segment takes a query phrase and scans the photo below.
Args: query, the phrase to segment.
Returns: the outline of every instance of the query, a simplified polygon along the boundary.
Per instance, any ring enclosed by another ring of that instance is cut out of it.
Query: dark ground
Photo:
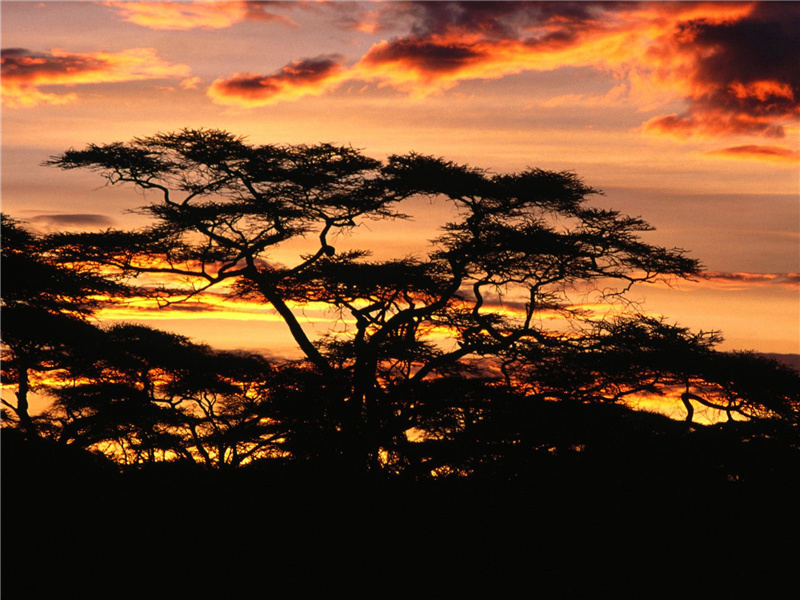
[[[764,588],[797,571],[799,497],[792,478],[785,475],[752,483],[726,482],[686,469],[658,467],[646,473],[633,455],[629,466],[564,462],[509,482],[493,478],[416,483],[359,478],[308,467],[266,465],[221,474],[167,465],[121,474],[113,466],[83,452],[68,452],[47,444],[30,445],[7,430],[2,435],[3,598],[231,598],[270,597],[277,589],[291,589],[297,598],[319,597],[311,591],[323,584],[329,596],[334,590],[359,591],[362,597],[451,597],[463,586],[474,591],[489,585],[489,597],[527,597],[556,579],[563,598],[588,588],[619,590],[647,584],[669,587],[691,573],[717,593],[727,585],[763,596]],[[517,592],[501,593],[510,582],[518,582]],[[794,569],[781,566],[784,559],[794,560]]]

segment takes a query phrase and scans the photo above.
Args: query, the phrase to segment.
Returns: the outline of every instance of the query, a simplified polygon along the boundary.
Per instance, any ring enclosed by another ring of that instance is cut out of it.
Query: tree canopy
[[[28,410],[32,374],[57,371],[71,364],[76,348],[93,345],[98,331],[88,320],[101,303],[101,298],[121,297],[126,295],[128,289],[112,278],[99,275],[88,266],[68,262],[42,238],[31,234],[10,217],[2,215],[2,370],[4,382],[16,385],[16,403],[2,402],[9,408],[23,429],[33,433],[34,425]]]
[[[592,206],[588,199],[597,192],[572,173],[533,169],[505,175],[414,153],[375,160],[350,147],[255,145],[222,130],[188,130],[68,151],[46,162],[62,169],[93,169],[111,185],[129,185],[145,191],[148,203],[139,210],[152,218],[150,225],[138,230],[46,235],[43,240],[60,263],[73,265],[91,278],[81,287],[84,297],[96,299],[100,282],[128,283],[124,293],[146,293],[168,304],[211,292],[271,305],[280,315],[305,359],[279,362],[216,352],[174,335],[129,326],[102,330],[120,351],[73,367],[69,376],[82,383],[56,392],[53,418],[64,422],[60,435],[85,440],[113,439],[126,419],[139,425],[120,447],[154,449],[208,465],[238,464],[244,457],[281,456],[339,460],[362,468],[422,474],[473,471],[512,454],[549,452],[555,447],[544,442],[548,407],[619,404],[640,393],[681,395],[690,425],[696,403],[727,412],[729,421],[760,420],[798,426],[798,373],[755,355],[716,353],[717,335],[690,331],[640,314],[625,299],[632,285],[698,276],[702,266],[683,250],[647,244],[640,234],[651,229],[643,219]],[[366,219],[404,220],[403,202],[420,195],[451,205],[451,217],[423,255],[374,260],[367,249],[335,249],[337,233],[353,233]],[[310,302],[325,304],[351,323],[314,338],[297,314]],[[304,241],[293,262],[274,258],[290,241]],[[623,317],[609,317],[601,306],[621,303],[627,310]],[[109,414],[110,406],[130,406],[138,394],[138,412]],[[105,428],[80,429],[102,415]],[[143,276],[160,278],[159,285],[144,283]],[[582,442],[568,435],[570,448]],[[12,235],[27,236],[14,225]]]

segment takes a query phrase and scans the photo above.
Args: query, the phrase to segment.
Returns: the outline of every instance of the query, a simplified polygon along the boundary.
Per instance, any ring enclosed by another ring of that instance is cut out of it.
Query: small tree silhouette
[[[236,466],[244,461],[282,454],[278,441],[286,435],[284,426],[273,419],[267,404],[270,396],[266,392],[274,368],[262,357],[241,353],[221,352],[190,342],[184,337],[138,325],[115,325],[105,331],[94,352],[63,375],[62,385],[50,389],[55,402],[43,418],[60,425],[51,435],[63,443],[102,451],[111,458],[125,464],[153,463],[168,457],[213,468]]]
[[[16,384],[16,402],[3,399],[2,403],[13,412],[8,416],[17,421],[27,436],[38,436],[38,425],[29,412],[29,394],[43,375],[71,367],[82,350],[96,343],[101,333],[88,319],[100,305],[102,297],[123,296],[129,289],[110,278],[96,273],[89,266],[70,264],[45,238],[32,235],[11,218],[2,215],[2,371],[4,383]]]

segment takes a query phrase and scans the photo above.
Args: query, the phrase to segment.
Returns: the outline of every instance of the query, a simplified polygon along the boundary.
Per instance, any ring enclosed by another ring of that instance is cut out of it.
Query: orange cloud
[[[375,33],[381,28],[380,19],[380,12],[377,10],[368,10],[353,24],[353,29],[365,33]]]
[[[670,35],[662,37],[651,49],[651,57],[668,68],[652,72],[660,83],[669,82],[678,90],[683,85],[683,97],[688,105],[684,113],[657,117],[646,122],[642,128],[647,132],[682,137],[694,136],[753,135],[764,137],[785,137],[785,124],[797,122],[800,115],[800,72],[797,68],[798,54],[797,49],[800,45],[800,7],[795,3],[758,3],[749,5],[749,11],[733,19],[720,22],[698,17],[675,24]]]
[[[110,0],[103,3],[116,10],[123,20],[141,26],[157,30],[223,29],[245,20],[275,21],[293,25],[292,21],[284,16],[268,12],[264,8],[267,3],[242,0],[212,1],[120,1]]]
[[[199,76],[195,76],[182,80],[179,85],[182,89],[186,90],[197,89],[199,85],[203,80]]]
[[[268,75],[249,73],[238,73],[229,78],[220,78],[214,81],[206,93],[215,103],[234,106],[251,107],[268,105],[280,100],[291,99],[311,95],[319,95],[340,83],[345,70],[339,61],[341,57],[333,55],[295,61],[289,64],[272,74]]]
[[[58,93],[41,91],[42,86],[69,86],[167,78],[186,78],[191,74],[187,65],[173,65],[158,57],[155,49],[145,48],[131,49],[118,52],[73,53],[55,48],[48,53],[32,53],[28,49],[3,49],[0,61],[2,72],[2,105],[12,108],[22,108],[45,104],[62,104],[74,101],[78,96],[74,93]]]
[[[462,27],[424,36],[411,36],[377,43],[366,53],[355,67],[354,76],[407,90],[416,95],[423,95],[452,88],[462,81],[478,79],[496,79],[526,71],[548,71],[570,66],[577,67],[590,66],[615,71],[632,62],[647,49],[646,37],[634,28],[618,25],[612,28],[591,26],[587,23],[579,25],[557,21],[549,25],[521,31],[511,37],[491,37],[482,32],[469,30]],[[616,88],[611,95],[617,94],[619,102],[624,99]]]
[[[420,87],[451,87],[461,80],[480,78],[495,78],[524,71],[543,71],[569,66],[594,66],[626,76],[648,74],[652,85],[652,70],[660,68],[659,80],[663,86],[668,83],[666,75],[680,62],[687,62],[684,57],[675,56],[676,50],[667,53],[665,40],[676,34],[676,28],[687,20],[701,18],[709,22],[724,23],[741,18],[752,11],[752,4],[726,5],[709,4],[569,3],[443,3],[406,3],[403,12],[392,2],[384,10],[389,18],[396,18],[399,12],[413,13],[412,35],[381,42],[373,46],[361,60],[358,67],[367,75],[401,86],[413,83]],[[663,48],[660,52],[652,52],[659,42]]]
[[[787,83],[782,83],[777,81],[765,80],[758,80],[746,84],[736,81],[730,84],[730,90],[735,97],[742,99],[755,98],[762,102],[766,102],[773,98],[778,99],[786,99],[790,101],[795,100],[793,88]]]
[[[743,145],[741,146],[731,147],[708,152],[709,155],[718,157],[751,160],[758,160],[786,164],[797,165],[800,161],[800,152],[783,147],[773,146]]]
[[[495,78],[524,71],[543,71],[568,66],[591,66],[610,71],[628,84],[627,94],[611,94],[612,101],[633,100],[652,107],[682,98],[689,104],[685,114],[656,117],[645,124],[645,131],[677,136],[747,134],[781,138],[784,134],[783,122],[796,120],[800,112],[797,99],[800,88],[796,67],[797,48],[800,43],[800,12],[795,5],[783,8],[752,3],[727,3],[569,4],[533,5],[509,3],[501,9],[465,4],[440,8],[433,3],[422,3],[415,34],[375,44],[357,65],[364,76],[419,93],[448,89],[464,79]]]
[[[352,67],[333,76],[306,81],[301,94],[264,93],[272,99],[327,92],[347,80],[371,81],[421,96],[449,89],[468,79],[494,79],[526,71],[544,71],[567,67],[593,67],[613,73],[620,83],[602,99],[608,103],[630,102],[644,110],[653,110],[682,99],[687,105],[683,113],[657,116],[644,123],[643,131],[677,137],[736,135],[784,137],[786,124],[796,122],[800,116],[800,76],[796,67],[800,35],[800,5],[793,3],[721,2],[701,3],[506,2],[500,3],[454,2],[394,2],[374,4],[351,21],[351,29],[372,32],[408,27],[409,34],[377,42]],[[331,3],[323,6],[351,15],[354,10]],[[248,94],[241,90],[242,105],[256,106],[260,103],[247,102]],[[591,99],[561,98],[567,102]]]
[[[732,113],[727,110],[707,109],[680,115],[674,113],[653,118],[645,122],[642,126],[643,132],[666,135],[680,139],[684,139],[697,136],[702,137],[717,137],[727,135],[757,135],[770,138],[781,138],[785,136],[785,131],[782,124],[775,123],[774,119],[749,115],[745,113]]]

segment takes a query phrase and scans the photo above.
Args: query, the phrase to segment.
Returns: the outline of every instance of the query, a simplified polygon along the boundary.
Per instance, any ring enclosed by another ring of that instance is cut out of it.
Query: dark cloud
[[[382,62],[402,62],[407,66],[435,74],[449,72],[486,56],[486,45],[493,42],[516,41],[529,47],[565,45],[576,40],[581,32],[600,26],[607,14],[619,9],[626,4],[629,10],[636,3],[594,2],[434,2],[390,2],[380,9],[375,29],[379,31],[398,21],[408,21],[409,35],[395,38],[388,43],[377,46],[364,57],[364,62],[373,65]],[[459,42],[460,38],[471,41]]]
[[[23,48],[9,48],[0,50],[0,65],[2,65],[2,75],[5,80],[31,81],[43,76],[55,76],[62,74],[102,70],[107,65],[107,61],[86,54],[57,55],[33,52]]]
[[[800,114],[800,3],[690,2],[425,2],[339,3],[313,3],[314,9],[338,16],[340,25],[371,33],[390,31],[400,34],[375,43],[356,65],[346,70],[338,61],[325,57],[295,62],[270,75],[242,74],[215,82],[208,94],[220,102],[255,107],[279,99],[322,93],[347,80],[375,81],[420,95],[449,89],[468,79],[494,79],[526,71],[544,71],[567,67],[592,67],[613,73],[628,90],[618,98],[655,106],[682,98],[686,103],[685,112],[655,116],[643,125],[645,131],[682,137],[738,135],[785,138],[787,124],[796,122]]]
[[[679,52],[694,55],[694,70],[689,76],[692,86],[688,109],[684,114],[661,117],[648,123],[647,128],[668,133],[689,134],[695,132],[717,134],[750,134],[768,137],[784,137],[782,121],[795,119],[800,113],[800,3],[758,3],[750,14],[740,20],[717,22],[707,19],[690,20],[678,26],[674,38]]]
[[[391,63],[401,63],[407,67],[416,69],[433,74],[456,71],[467,65],[481,60],[482,53],[465,45],[451,44],[443,44],[417,39],[398,39],[391,43],[375,45],[362,59],[363,64],[368,65]]]
[[[342,57],[338,55],[326,55],[292,62],[270,75],[243,73],[237,74],[232,77],[216,79],[208,91],[209,96],[221,103],[250,106],[265,104],[282,97],[289,97],[321,92],[320,85],[343,70],[341,62]]]
[[[434,35],[442,35],[456,30],[466,33],[478,33],[490,39],[524,39],[532,28],[557,24],[564,28],[583,28],[602,21],[604,15],[619,10],[631,10],[639,3],[631,2],[497,2],[486,1],[445,2],[432,1],[428,2],[412,2],[388,3],[383,19],[392,20],[405,17],[412,21],[410,28],[411,36],[425,38]]]
[[[763,3],[757,5],[752,14],[735,22],[711,23],[706,21],[690,22],[685,27],[693,32],[686,39],[686,43],[699,50],[697,80],[723,87],[736,80],[745,84],[765,80],[774,80],[790,83],[796,91],[800,78],[800,3]]]
[[[401,15],[412,20],[408,35],[374,47],[363,61],[368,64],[399,63],[434,77],[486,59],[490,60],[494,49],[511,40],[534,52],[576,48],[601,32],[637,28],[635,21],[625,24],[638,11],[675,26],[664,28],[665,34],[643,58],[643,68],[668,71],[676,56],[684,57],[690,66],[685,76],[689,83],[688,108],[685,113],[656,117],[646,124],[646,130],[677,135],[755,135],[767,137],[784,137],[784,121],[796,119],[800,111],[800,3],[759,3],[754,7],[719,4],[603,2],[413,2],[389,4],[383,18]],[[598,65],[609,57],[597,56]]]
[[[126,304],[124,311],[136,314],[154,314],[163,317],[169,318],[169,313],[186,313],[197,314],[216,313],[225,311],[223,307],[200,301],[185,302],[179,301],[172,301],[165,305],[160,305],[154,302],[146,304]]]
[[[199,313],[220,312],[224,310],[223,308],[208,303],[195,301],[190,303],[184,302],[173,302],[169,304],[169,310],[171,311],[185,313]],[[144,310],[152,312],[158,312],[163,310],[163,308],[157,306],[144,308]]]
[[[88,213],[75,213],[71,214],[56,214],[40,215],[27,219],[36,225],[55,228],[68,227],[87,227],[91,228],[110,227],[113,225],[113,220],[105,215]]]
[[[67,86],[177,77],[185,78],[191,74],[186,65],[172,65],[159,58],[155,50],[150,48],[135,48],[113,53],[109,52],[78,53],[55,49],[47,53],[39,53],[20,48],[9,48],[0,51],[2,99],[4,105],[15,108],[34,106],[40,104],[60,104],[75,100],[75,93],[62,95],[43,92],[40,88],[44,86]]]

